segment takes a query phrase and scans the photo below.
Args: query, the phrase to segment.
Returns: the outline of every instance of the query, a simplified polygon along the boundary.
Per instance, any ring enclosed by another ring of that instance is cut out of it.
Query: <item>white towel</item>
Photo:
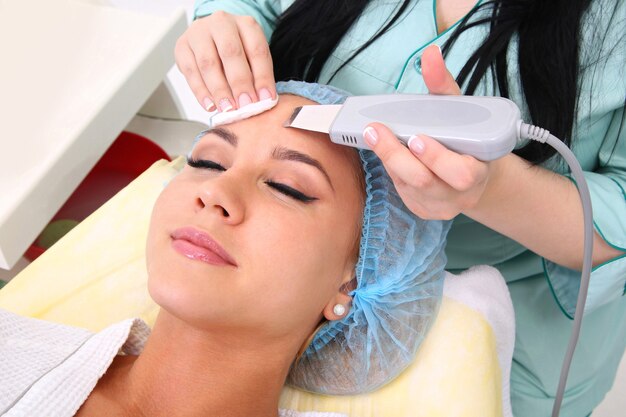
[[[111,326],[96,334],[86,330],[19,316],[0,309],[0,410],[0,414],[7,417],[36,416],[73,416],[92,391],[100,377],[104,374],[117,354],[121,351],[128,354],[134,354],[141,349],[150,330],[141,320],[127,320]]]
[[[510,399],[510,376],[515,337],[515,319],[513,305],[507,285],[499,271],[493,267],[482,265],[470,268],[459,275],[447,273],[444,284],[444,296],[448,297],[466,305],[482,314],[491,326],[495,335],[498,358],[502,375],[502,385],[503,417],[513,417]]]

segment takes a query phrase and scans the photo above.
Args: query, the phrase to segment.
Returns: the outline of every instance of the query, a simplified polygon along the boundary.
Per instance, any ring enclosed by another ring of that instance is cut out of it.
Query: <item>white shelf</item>
[[[0,53],[3,58],[0,68],[0,215],[0,268],[10,269],[164,78],[174,63],[173,51],[176,40],[187,26],[185,12],[182,8],[166,17],[124,10],[84,0],[1,0],[0,5]]]

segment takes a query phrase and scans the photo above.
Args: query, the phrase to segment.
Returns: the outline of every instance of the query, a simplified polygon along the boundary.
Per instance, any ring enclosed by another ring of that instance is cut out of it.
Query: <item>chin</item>
[[[192,271],[190,271],[188,265],[181,261],[176,254],[166,250],[149,250],[147,266],[148,274],[148,291],[153,300],[162,307],[173,302],[184,302],[185,293],[194,291],[191,278]]]
[[[155,276],[151,275],[148,281],[148,290],[151,297],[160,308],[177,317],[186,321],[189,319],[191,314],[198,315],[202,314],[201,307],[198,303],[198,294],[191,285],[181,285],[181,282],[172,282],[172,279],[159,275]]]
[[[182,257],[169,255],[160,257],[157,262],[153,262],[148,268],[148,291],[152,299],[161,309],[178,318],[197,327],[202,327],[215,316],[224,316],[218,311],[214,308],[220,309],[223,305],[220,301],[221,297],[215,281],[210,279],[206,267],[201,262],[193,262]]]

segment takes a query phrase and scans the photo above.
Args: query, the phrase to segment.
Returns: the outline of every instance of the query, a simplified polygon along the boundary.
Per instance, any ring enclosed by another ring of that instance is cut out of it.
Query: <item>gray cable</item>
[[[573,327],[561,371],[558,387],[552,412],[552,417],[558,417],[560,410],[570,367],[580,332],[587,295],[592,265],[593,233],[593,224],[592,207],[590,193],[580,165],[572,151],[560,140],[544,129],[521,122],[520,129],[520,138],[533,140],[550,145],[565,159],[569,166],[579,192],[583,210],[584,226],[584,251],[580,286],[575,313]]]

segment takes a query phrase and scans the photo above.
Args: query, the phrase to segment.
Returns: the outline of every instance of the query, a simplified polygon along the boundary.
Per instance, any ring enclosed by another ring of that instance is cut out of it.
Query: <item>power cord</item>
[[[572,331],[563,362],[558,386],[551,417],[558,417],[560,412],[568,375],[577,342],[579,337],[587,296],[592,266],[593,232],[593,220],[591,199],[587,183],[584,177],[580,164],[571,150],[560,140],[545,129],[521,122],[519,130],[519,138],[523,140],[528,139],[533,140],[550,145],[563,157],[569,166],[579,192],[583,210],[584,226],[584,251],[580,286]]]

